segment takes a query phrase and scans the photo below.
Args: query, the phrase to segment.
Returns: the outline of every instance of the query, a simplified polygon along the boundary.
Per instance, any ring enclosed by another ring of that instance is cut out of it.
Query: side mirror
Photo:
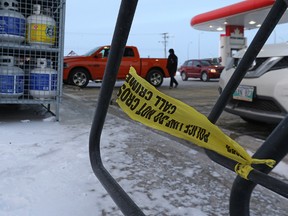
[[[201,65],[198,64],[197,67],[201,68]]]

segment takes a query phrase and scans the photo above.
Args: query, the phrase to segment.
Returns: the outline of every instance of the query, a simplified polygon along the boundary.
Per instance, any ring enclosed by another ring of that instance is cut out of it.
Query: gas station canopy
[[[198,15],[192,18],[191,22],[191,26],[197,30],[210,31],[216,31],[221,32],[225,31],[226,25],[239,26],[243,26],[245,30],[255,29],[260,27],[267,15],[271,8],[275,2],[275,0],[248,0],[217,9],[204,13]],[[279,23],[288,23],[288,14],[286,13],[282,18]]]

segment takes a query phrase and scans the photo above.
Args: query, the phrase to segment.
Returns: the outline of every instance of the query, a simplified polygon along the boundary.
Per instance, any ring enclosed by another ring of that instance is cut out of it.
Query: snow
[[[7,118],[0,118],[0,216],[68,216],[123,215],[120,211],[95,176],[91,168],[88,153],[88,144],[91,122],[62,121],[57,122],[54,117],[47,115],[42,118],[15,118],[11,120]],[[147,129],[143,125],[130,121],[108,114],[101,138],[102,158],[105,166],[147,215],[184,215],[182,216],[228,215],[230,187],[236,175],[210,161],[203,153],[201,149],[193,149],[180,145],[176,142],[166,137]],[[257,189],[255,201],[251,203],[252,215],[280,215],[287,212],[287,206],[281,204],[277,207],[267,208],[266,200],[272,199],[279,203],[285,203],[285,199],[267,191],[263,192],[269,199],[261,197],[262,189]],[[287,178],[287,164],[281,162],[274,171]],[[264,200],[259,204],[257,200]]]
[[[285,177],[287,180],[288,178],[288,174],[287,169],[288,171],[288,165],[285,163],[281,161],[281,163],[280,161],[278,165],[277,163],[277,165],[273,170],[273,172]]]

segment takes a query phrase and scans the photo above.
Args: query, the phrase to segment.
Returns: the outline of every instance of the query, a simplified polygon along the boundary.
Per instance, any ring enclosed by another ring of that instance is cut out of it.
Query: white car
[[[254,121],[275,124],[279,123],[287,114],[288,110],[288,43],[283,43],[281,44],[273,44],[265,45],[260,52],[242,81],[226,106],[225,111],[239,116],[247,121]],[[244,54],[247,49],[244,49],[237,52],[222,72],[219,81],[219,91],[221,93],[232,75]]]

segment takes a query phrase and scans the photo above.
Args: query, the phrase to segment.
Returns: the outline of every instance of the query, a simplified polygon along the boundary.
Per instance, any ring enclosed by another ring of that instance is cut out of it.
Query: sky
[[[241,0],[207,0],[195,1],[189,0],[173,1],[169,0],[165,1],[161,0],[139,0],[137,8],[132,26],[127,44],[137,46],[139,50],[141,57],[165,57],[163,38],[163,33],[167,33],[168,39],[167,50],[173,47],[178,57],[180,63],[190,58],[206,58],[219,56],[219,45],[220,33],[200,31],[192,28],[189,23],[193,17],[199,14],[239,2]],[[66,55],[72,50],[80,55],[93,48],[93,47],[111,44],[114,29],[121,1],[119,0],[108,0],[102,1],[86,0],[85,3],[77,0],[69,0],[66,4],[65,37],[64,55]],[[267,43],[282,42],[287,41],[288,29],[286,23],[276,28]],[[244,33],[250,43],[257,30],[251,30]]]

